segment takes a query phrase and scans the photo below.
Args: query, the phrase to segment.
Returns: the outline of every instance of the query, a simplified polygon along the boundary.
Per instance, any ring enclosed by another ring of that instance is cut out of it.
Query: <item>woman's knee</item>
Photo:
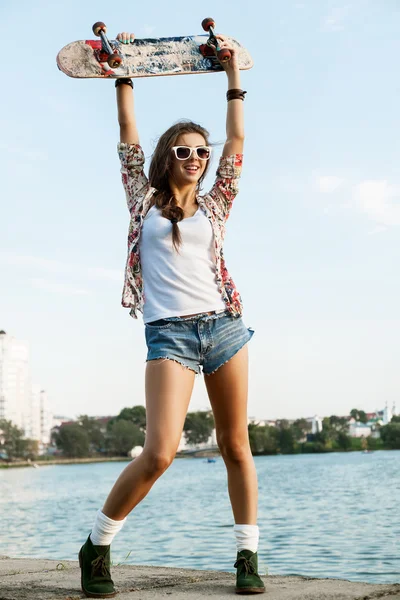
[[[173,461],[175,454],[169,451],[148,449],[144,448],[144,449],[141,455],[142,459],[145,461],[146,469],[150,475],[160,475],[167,470]]]
[[[218,444],[222,457],[229,462],[238,463],[243,463],[249,460],[252,456],[248,438],[243,436],[225,435],[222,434],[217,437]]]

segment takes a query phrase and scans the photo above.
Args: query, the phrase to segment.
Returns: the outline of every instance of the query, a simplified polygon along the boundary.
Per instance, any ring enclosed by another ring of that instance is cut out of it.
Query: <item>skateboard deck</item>
[[[96,78],[147,77],[220,72],[224,70],[215,54],[214,50],[207,45],[210,36],[204,35],[195,36],[137,39],[131,44],[124,44],[116,40],[109,41],[113,53],[119,55],[122,60],[121,64],[111,67],[107,61],[109,54],[106,53],[102,40],[89,40],[72,42],[61,49],[57,56],[57,64],[59,69],[67,75],[74,78]],[[244,71],[253,67],[253,61],[248,51],[238,42],[233,38],[227,37],[227,39],[238,52],[239,68]]]

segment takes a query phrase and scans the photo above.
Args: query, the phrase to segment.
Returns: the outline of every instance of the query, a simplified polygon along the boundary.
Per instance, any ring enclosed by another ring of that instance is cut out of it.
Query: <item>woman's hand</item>
[[[239,71],[238,57],[236,48],[234,48],[231,42],[227,41],[226,36],[217,33],[216,38],[218,39],[220,48],[229,50],[231,53],[231,58],[229,61],[221,62],[220,63],[223,68],[227,74],[234,72]]]
[[[123,32],[117,34],[116,39],[117,40],[125,44],[133,43],[135,39],[135,35],[132,33]]]

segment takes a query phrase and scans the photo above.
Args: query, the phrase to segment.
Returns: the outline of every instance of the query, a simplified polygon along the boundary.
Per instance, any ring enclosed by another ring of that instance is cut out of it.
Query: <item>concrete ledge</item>
[[[112,575],[119,593],[118,600],[152,600],[164,598],[183,600],[226,599],[230,597],[239,597],[234,593],[235,574],[227,572],[209,571],[147,566],[133,566],[122,565],[113,567]],[[80,589],[80,569],[77,561],[55,561],[39,559],[13,559],[6,557],[0,557],[0,600],[78,600],[85,597]],[[384,598],[391,600],[400,600],[400,584],[372,584],[358,583],[335,579],[318,579],[296,576],[270,576],[264,578],[267,594],[255,596],[272,600],[370,600]]]

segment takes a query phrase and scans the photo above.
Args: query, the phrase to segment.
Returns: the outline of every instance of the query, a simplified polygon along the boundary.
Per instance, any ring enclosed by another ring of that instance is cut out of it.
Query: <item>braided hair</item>
[[[180,135],[190,133],[197,133],[203,136],[206,145],[209,145],[209,132],[201,126],[191,121],[182,120],[178,122],[170,127],[159,139],[152,157],[149,170],[149,179],[150,185],[157,190],[152,199],[152,204],[161,209],[161,213],[163,217],[170,220],[172,224],[172,240],[175,250],[178,252],[182,242],[178,224],[184,217],[184,213],[182,209],[178,204],[176,199],[170,188],[169,177],[172,165],[171,150],[176,143]],[[205,169],[198,181],[196,190],[199,191],[208,169],[210,161],[207,161]]]

